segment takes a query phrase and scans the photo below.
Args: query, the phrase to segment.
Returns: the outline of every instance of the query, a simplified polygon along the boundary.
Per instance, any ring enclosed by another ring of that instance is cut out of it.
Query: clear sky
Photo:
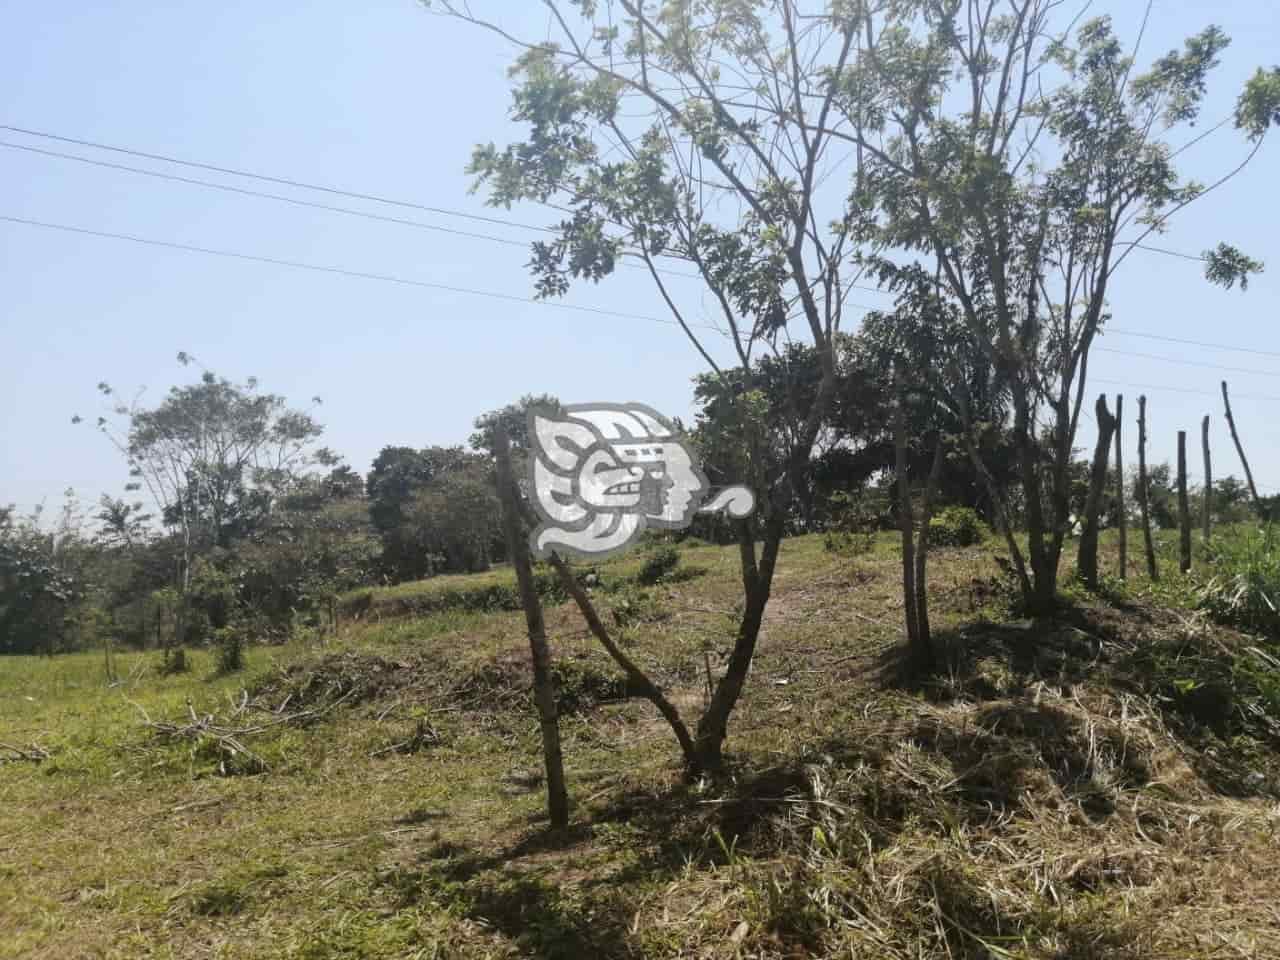
[[[300,406],[319,394],[326,442],[363,473],[381,446],[464,443],[475,415],[529,392],[553,392],[565,400],[641,400],[677,417],[690,415],[690,381],[701,363],[678,329],[662,324],[223,258],[0,222],[0,503],[56,505],[62,490],[73,486],[86,501],[121,489],[127,474],[117,454],[87,425],[71,426],[72,414],[99,414],[98,380],[151,399],[195,375],[174,361],[180,349],[234,380],[251,375]],[[494,214],[472,195],[463,169],[474,142],[510,139],[505,47],[488,34],[428,15],[410,0],[172,3],[107,2],[60,4],[0,0],[0,123],[531,224],[552,222],[555,212],[529,207]],[[1196,471],[1200,417],[1214,415],[1216,474],[1238,470],[1215,397],[1219,379],[1230,379],[1236,415],[1259,483],[1280,492],[1280,188],[1279,130],[1245,174],[1181,216],[1159,245],[1196,254],[1224,238],[1269,263],[1245,295],[1207,286],[1196,263],[1139,251],[1121,270],[1111,298],[1116,329],[1271,351],[1271,356],[1223,351],[1111,333],[1092,359],[1090,393],[1122,390],[1126,396],[1127,459],[1134,462],[1136,394],[1148,393],[1154,462],[1172,458],[1176,429],[1189,430]],[[177,184],[0,147],[0,215],[514,295],[530,295],[525,249]],[[1143,49],[1152,56],[1213,21],[1234,38],[1213,81],[1204,126],[1227,114],[1251,70],[1280,61],[1280,9],[1270,0],[1159,1]],[[0,141],[140,166],[519,240],[529,231],[289,190],[0,131]],[[662,319],[664,306],[641,271],[623,270],[598,287],[577,287],[565,302]],[[1244,142],[1228,127],[1186,154],[1188,172],[1207,183],[1244,156]],[[547,27],[533,0],[474,0],[519,30],[538,37]],[[1113,13],[1122,36],[1133,37],[1143,4],[1113,0],[1092,8]],[[673,280],[691,313],[710,315],[695,280]]]

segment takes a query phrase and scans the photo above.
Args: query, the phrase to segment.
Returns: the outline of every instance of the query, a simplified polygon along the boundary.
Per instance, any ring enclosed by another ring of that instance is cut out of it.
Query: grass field
[[[536,719],[528,696],[528,648],[519,611],[440,601],[441,596],[500,597],[507,571],[405,585],[343,601],[350,618],[327,643],[250,649],[244,673],[217,678],[209,655],[196,651],[189,674],[160,677],[155,653],[118,655],[119,684],[107,686],[101,653],[0,660],[0,742],[47,759],[0,762],[0,956],[8,958],[783,957],[925,958],[1280,957],[1280,741],[1269,691],[1280,687],[1258,640],[1213,625],[1185,605],[1176,575],[1154,588],[1135,573],[1104,602],[1070,588],[1073,605],[1053,621],[1013,620],[992,553],[999,545],[937,552],[932,562],[933,625],[950,647],[950,669],[924,688],[902,686],[893,667],[902,636],[896,548],[888,534],[864,557],[835,557],[813,536],[786,541],[749,687],[730,727],[726,776],[688,784],[669,730],[648,704],[629,699],[572,605],[549,605],[547,616],[566,713],[561,723],[574,816],[565,834],[546,832]],[[602,565],[596,597],[633,655],[693,717],[704,698],[706,664],[716,671],[731,640],[740,589],[735,549],[682,545],[680,575],[648,589],[633,582],[641,559]],[[233,753],[216,731],[236,730]]]

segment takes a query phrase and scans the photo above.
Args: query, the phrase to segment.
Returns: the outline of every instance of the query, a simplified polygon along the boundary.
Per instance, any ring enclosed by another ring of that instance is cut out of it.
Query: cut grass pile
[[[0,762],[0,957],[62,957],[551,957],[1158,958],[1279,956],[1280,741],[1265,686],[1277,678],[1265,642],[1211,624],[1205,615],[1151,603],[1138,577],[1111,604],[1083,597],[1054,621],[1011,620],[992,546],[938,551],[931,565],[935,630],[948,644],[948,669],[923,687],[898,681],[901,605],[892,535],[853,560],[826,553],[818,537],[786,541],[749,688],[730,728],[730,765],[721,778],[685,781],[669,730],[648,704],[633,700],[569,603],[548,607],[574,816],[562,835],[546,831],[536,718],[528,694],[528,649],[519,612],[452,601],[395,615],[397,598],[505,588],[509,571],[374,591],[367,611],[326,648],[251,648],[245,674],[218,678],[203,651],[188,675],[157,676],[154,654],[119,656],[120,686],[106,687],[95,655],[0,661],[0,742],[40,747],[48,757]],[[740,596],[735,549],[681,545],[679,565],[651,587],[636,583],[643,555],[597,569],[595,596],[635,657],[689,716],[703,703],[707,667],[722,669]],[[155,724],[189,725],[192,716],[237,731],[263,767],[237,769],[197,734],[165,736]]]

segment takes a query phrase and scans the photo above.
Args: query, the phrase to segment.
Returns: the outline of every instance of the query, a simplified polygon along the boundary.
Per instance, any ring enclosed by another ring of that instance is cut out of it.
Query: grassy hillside
[[[1156,588],[1136,576],[1104,602],[1082,595],[1055,621],[1014,620],[990,547],[939,551],[932,566],[935,629],[949,641],[951,669],[923,689],[896,680],[902,614],[892,536],[863,557],[836,558],[815,537],[786,541],[748,693],[730,727],[731,767],[719,781],[683,782],[671,733],[648,704],[633,701],[573,609],[548,588],[548,626],[557,659],[573,820],[564,836],[545,832],[537,726],[528,694],[528,648],[505,571],[362,592],[344,599],[345,624],[327,644],[251,649],[246,673],[219,679],[199,653],[188,675],[157,676],[154,654],[119,656],[120,684],[107,687],[100,655],[0,660],[0,741],[34,758],[0,762],[0,957],[60,957],[794,957],[1279,957],[1280,675],[1270,649],[1191,610],[1175,575]],[[695,711],[730,639],[740,591],[735,549],[687,545],[675,575],[651,588],[635,583],[643,556],[600,566],[595,594],[632,652],[685,709]]]

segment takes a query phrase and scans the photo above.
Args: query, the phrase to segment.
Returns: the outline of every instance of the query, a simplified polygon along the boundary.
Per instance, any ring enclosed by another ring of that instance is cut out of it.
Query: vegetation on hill
[[[97,654],[6,659],[2,696],[0,956],[365,957],[643,956],[1098,957],[1266,956],[1274,937],[1276,799],[1280,797],[1280,644],[1214,625],[1188,582],[1111,581],[1109,601],[1079,591],[1057,617],[1027,621],[1009,613],[1017,592],[985,547],[943,548],[931,568],[936,632],[948,649],[947,667],[926,684],[902,679],[895,540],[884,533],[854,559],[827,550],[818,536],[785,540],[775,592],[722,777],[686,780],[667,730],[586,634],[574,606],[547,598],[573,814],[567,832],[546,833],[523,622],[518,611],[467,604],[509,573],[443,577],[387,590],[388,595],[457,593],[458,600],[418,610],[380,605],[311,642],[248,649],[244,674],[218,674],[211,656],[195,649],[187,675],[161,677],[149,654],[119,653],[112,685]],[[737,579],[735,549],[688,543],[658,584],[641,584],[642,556],[599,565],[593,593],[632,651],[681,703],[706,697],[706,669],[723,670],[725,611]]]

